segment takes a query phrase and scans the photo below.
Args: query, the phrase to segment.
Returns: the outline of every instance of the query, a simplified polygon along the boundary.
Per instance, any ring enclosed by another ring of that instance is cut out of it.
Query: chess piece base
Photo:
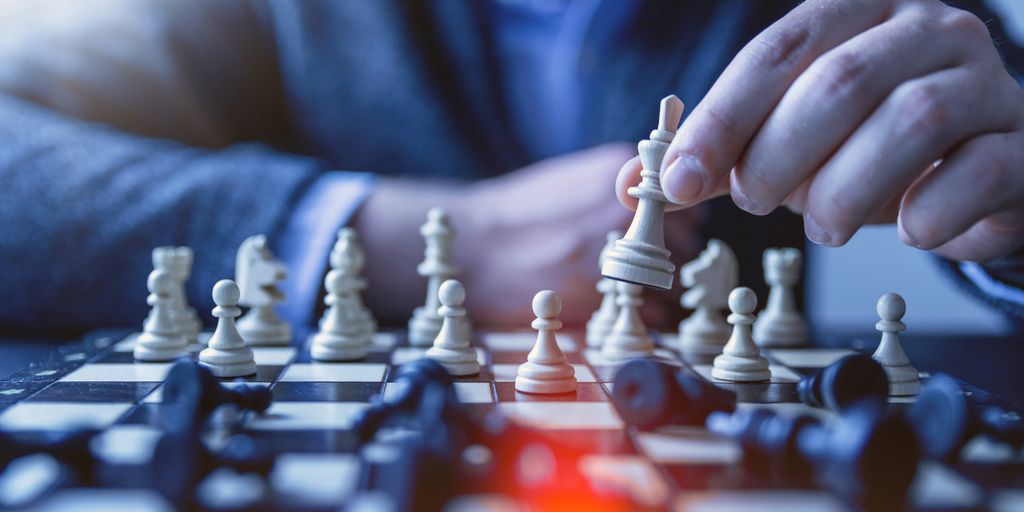
[[[761,382],[770,380],[771,374],[767,359],[762,356],[750,357],[742,357],[729,354],[721,354],[714,359],[714,366],[711,372],[712,379],[735,382]]]
[[[363,359],[368,356],[371,340],[360,334],[349,335],[328,333],[318,333],[311,337],[310,353],[313,359],[324,361],[351,361]]]
[[[674,266],[667,259],[655,268],[635,265],[613,260],[610,258],[602,267],[602,275],[608,278],[644,286],[665,290],[671,290],[674,277]],[[641,257],[645,259],[651,259],[654,263],[654,258]]]
[[[618,346],[614,346],[606,342],[601,351],[602,358],[612,361],[623,361],[631,359],[654,357],[654,345],[652,341],[648,348],[644,348],[642,344],[633,345],[634,348],[623,348]]]
[[[251,313],[238,320],[237,324],[238,330],[248,346],[290,346],[292,339],[292,335],[290,325],[283,321],[269,322],[263,321]]]
[[[431,315],[427,313],[425,308],[421,306],[414,310],[413,316],[409,322],[408,331],[408,340],[410,345],[415,346],[430,346],[433,342],[440,330],[443,319],[438,315]]]
[[[515,381],[515,388],[517,392],[533,394],[549,394],[572,393],[577,389],[577,382],[574,376],[567,379],[547,380],[541,380],[518,376]]]
[[[157,335],[150,333],[142,333],[136,338],[133,353],[134,358],[140,361],[151,362],[160,362],[173,360],[188,354],[187,347],[187,343],[183,336],[173,335]]]
[[[214,376],[221,378],[230,378],[254,375],[257,373],[257,368],[254,362],[235,364],[215,365],[206,363],[201,361],[199,364],[208,368]]]
[[[476,358],[476,351],[469,347],[462,349],[455,349],[439,347],[434,346],[426,351],[425,356],[439,362],[452,376],[465,376],[478,374],[480,370],[480,365]]]
[[[759,346],[768,347],[793,347],[806,345],[808,338],[808,329],[805,321],[798,314],[786,314],[759,317],[753,326],[753,334],[755,341]]]
[[[907,365],[903,366],[893,366],[883,367],[889,382],[889,396],[913,396],[919,394],[921,387],[920,379],[917,370],[912,366]]]

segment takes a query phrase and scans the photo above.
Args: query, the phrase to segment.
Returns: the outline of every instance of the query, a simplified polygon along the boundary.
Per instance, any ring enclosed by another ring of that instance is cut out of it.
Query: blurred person
[[[426,282],[414,272],[424,246],[417,230],[430,206],[446,207],[458,232],[454,250],[474,320],[481,325],[527,325],[531,294],[548,287],[563,295],[565,322],[580,324],[596,305],[597,254],[608,230],[625,228],[632,214],[613,199],[637,179],[634,144],[654,128],[658,99],[673,92],[688,102],[704,98],[685,121],[666,161],[665,188],[670,198],[689,207],[728,192],[743,209],[760,216],[783,204],[804,213],[804,228],[813,241],[838,246],[865,222],[891,222],[899,214],[903,240],[953,258],[998,262],[983,266],[949,265],[972,291],[1009,311],[1014,303],[985,289],[982,276],[1011,289],[1013,253],[1022,245],[1019,209],[1024,181],[1019,166],[1020,91],[991,42],[1003,39],[1000,26],[934,0],[894,1],[811,0],[797,7],[791,2],[675,2],[596,0],[508,0],[415,2],[101,1],[0,2],[0,181],[5,185],[0,205],[0,287],[9,292],[0,314],[2,331],[75,332],[102,326],[136,325],[146,313],[144,285],[152,246],[191,245],[197,254],[188,298],[203,314],[211,308],[210,286],[233,273],[234,252],[245,237],[265,232],[289,267],[287,317],[298,325],[313,323],[329,248],[341,225],[357,227],[368,252],[368,303],[384,321],[401,325],[421,299]],[[744,282],[760,280],[760,253],[765,247],[802,244],[801,218],[779,212],[755,219],[718,200],[668,216],[667,235],[676,262],[694,254],[706,237],[722,238],[738,252]],[[1011,68],[1018,49],[1002,43]],[[968,6],[987,20],[992,16],[979,4]]]

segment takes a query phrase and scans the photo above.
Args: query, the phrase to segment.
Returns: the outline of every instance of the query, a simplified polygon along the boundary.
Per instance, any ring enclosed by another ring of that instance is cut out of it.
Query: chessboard
[[[454,388],[461,408],[476,419],[495,413],[530,432],[581,454],[574,469],[586,484],[588,510],[788,510],[850,510],[850,504],[811,482],[779,480],[748,469],[741,446],[697,426],[673,426],[645,432],[625,424],[611,401],[616,365],[583,343],[582,332],[559,332],[558,344],[575,370],[579,386],[574,393],[547,395],[524,394],[515,390],[516,371],[536,342],[536,332],[475,332],[472,342],[482,369],[477,375],[455,378]],[[88,479],[72,478],[49,456],[31,456],[11,461],[0,477],[0,502],[5,508],[41,510],[174,510],[176,497],[157,493],[154,479],[167,478],[166,461],[153,452],[161,436],[162,384],[172,363],[138,362],[131,355],[137,333],[105,330],[61,349],[48,361],[34,365],[0,382],[0,431],[26,438],[85,427],[99,430],[89,446],[96,459]],[[426,348],[408,346],[403,332],[377,332],[369,356],[358,362],[331,363],[311,360],[308,347],[253,347],[258,371],[253,377],[222,380],[230,387],[242,382],[269,387],[274,401],[261,413],[217,409],[214,420],[271,448],[273,466],[265,476],[218,470],[204,476],[195,490],[195,502],[204,509],[335,510],[393,510],[365,487],[370,452],[352,431],[354,418],[382,394],[385,400],[394,393],[397,368],[422,357]],[[908,496],[911,510],[1024,510],[1024,457],[981,439],[969,445],[958,463],[922,462]],[[835,413],[801,404],[797,391],[797,381],[853,352],[842,348],[765,349],[772,366],[769,383],[715,383],[736,393],[738,410],[768,408],[782,415],[807,414],[824,417]],[[445,510],[538,510],[529,493],[475,493],[457,496],[446,504]],[[674,336],[656,334],[656,359],[675,366],[688,366],[675,350]],[[193,359],[211,334],[204,332],[190,351]],[[692,365],[697,375],[709,380],[710,365]],[[890,398],[890,407],[901,408],[914,399]],[[559,509],[577,509],[569,502]]]

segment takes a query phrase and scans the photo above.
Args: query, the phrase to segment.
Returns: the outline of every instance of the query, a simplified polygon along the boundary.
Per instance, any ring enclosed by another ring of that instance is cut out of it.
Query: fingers
[[[881,22],[888,14],[890,1],[841,1],[812,0],[804,3],[763,32],[743,48],[722,74],[702,101],[682,124],[663,162],[662,182],[666,195],[673,203],[687,204],[698,202],[721,190],[727,176],[754,135],[796,77],[817,57],[844,41]]]
[[[794,82],[748,147],[734,171],[735,177],[731,191],[735,204],[748,212],[760,215],[768,214],[819,168],[842,143],[900,83],[950,67],[962,61],[970,45],[961,32],[949,31],[948,37],[936,38],[933,23],[922,22],[930,14],[923,9],[909,9],[884,23],[858,35],[820,57]]]
[[[1024,241],[1024,169],[1021,164],[1024,159],[1024,135],[1016,132],[989,134],[977,137],[961,145],[932,172],[913,185],[904,197],[898,224],[901,239],[907,244],[922,249],[942,248],[939,252],[962,259],[984,261],[998,255],[1009,253]]]
[[[628,210],[636,211],[638,200],[628,194],[628,188],[638,185],[641,180],[640,174],[642,170],[642,166],[640,161],[639,156],[635,156],[624,164],[618,173],[615,184],[615,190],[617,198]]]
[[[895,197],[902,194],[930,163],[945,154],[960,141],[980,133],[1005,129],[1015,121],[1013,111],[986,96],[992,94],[991,88],[979,87],[978,71],[964,66],[932,74],[900,85],[883,103],[850,137],[815,176],[808,192],[804,220],[807,237],[818,244],[833,246],[844,244],[871,215]]]

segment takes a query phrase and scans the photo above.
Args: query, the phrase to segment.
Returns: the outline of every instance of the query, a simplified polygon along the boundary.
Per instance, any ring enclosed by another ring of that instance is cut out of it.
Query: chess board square
[[[618,495],[627,496],[634,502],[645,507],[654,507],[666,504],[672,490],[669,485],[650,462],[636,455],[601,455],[585,455],[579,462],[580,472],[584,475],[594,488],[612,491]]]
[[[318,505],[328,507],[332,507],[345,502],[354,492],[360,476],[360,463],[358,457],[352,454],[332,453],[284,453],[277,457],[269,480],[283,503],[313,506]],[[330,478],[323,477],[331,474]]]
[[[162,395],[163,387],[161,383],[147,395],[143,398],[143,403],[162,403]],[[267,387],[270,383],[262,382],[236,381],[221,381],[221,385],[230,388],[237,388],[243,386],[262,386]]]
[[[736,383],[717,381],[713,381],[716,386],[732,391],[737,394],[737,401],[742,403],[769,404],[799,402],[796,383]]]
[[[715,436],[703,428],[695,427],[670,427],[654,432],[640,432],[637,438],[640,449],[653,461],[664,464],[716,464],[727,465],[740,461],[743,453],[739,445],[734,441]]]
[[[498,406],[500,411],[511,420],[536,428],[556,430],[567,429],[621,429],[624,425],[612,406],[610,402],[501,402]]]
[[[765,349],[765,355],[777,363],[790,367],[805,368],[821,368],[827,366],[844,357],[856,353],[855,351],[843,348],[797,348],[791,349],[778,348],[774,349]]]
[[[754,510],[761,512],[838,512],[850,510],[847,506],[831,494],[816,490],[718,490],[710,492],[680,494],[672,509],[679,512],[747,512]]]
[[[258,365],[256,374],[247,376],[239,377],[221,378],[222,383],[237,381],[251,383],[270,383],[276,381],[285,367],[284,366]]]
[[[514,382],[518,372],[519,364],[494,364],[492,367],[495,382]],[[573,364],[576,378],[578,383],[590,383],[597,382],[597,378],[586,364]]]
[[[610,400],[599,383],[577,382],[577,391],[570,393],[548,394],[535,394],[523,393],[516,390],[514,382],[496,382],[495,387],[499,402],[605,402]]]
[[[801,376],[788,367],[777,364],[769,364],[769,368],[771,372],[771,377],[769,382],[774,383],[795,383],[799,381]],[[692,368],[706,380],[717,383],[727,383],[727,381],[722,381],[716,380],[711,377],[711,372],[714,365],[694,365]]]
[[[956,472],[934,461],[928,461],[919,465],[917,474],[909,492],[912,502],[920,509],[935,509],[978,510],[983,508],[983,489]]]
[[[116,364],[98,363],[96,364],[86,364],[62,378],[62,382],[163,382],[172,363],[144,363]]]
[[[382,386],[380,382],[279,382],[272,387],[274,401],[351,402],[368,402],[372,396],[380,393]]]
[[[155,491],[140,489],[70,488],[59,490],[40,503],[34,505],[32,509],[38,512],[63,512],[71,510],[83,512],[173,512],[173,507]]]
[[[492,352],[530,352],[536,343],[537,335],[535,331],[522,331],[520,332],[486,332],[481,334],[481,338],[484,345]],[[571,335],[559,333],[556,336],[556,340],[559,347],[563,352],[574,352],[579,350],[579,345]]]
[[[156,445],[163,433],[160,429],[154,426],[137,424],[135,425],[115,425],[101,432],[91,444],[94,453],[106,463],[123,465],[144,464],[151,460]]]
[[[746,402],[737,403],[737,409],[741,410],[754,409],[769,409],[778,414],[784,416],[811,415],[823,420],[827,420],[836,414],[826,409],[811,407],[799,402],[758,403]]]
[[[398,347],[392,352],[390,361],[393,366],[400,366],[404,364],[424,357],[428,347]],[[487,354],[482,348],[474,347],[477,355],[477,361],[483,368],[487,363]]]
[[[134,403],[151,393],[159,384],[151,382],[74,382],[58,381],[45,388],[31,397],[29,401],[84,402],[125,402]]]
[[[454,382],[454,388],[459,402],[465,404],[473,404],[492,403],[495,401],[490,382]],[[383,397],[384,401],[393,400],[397,393],[401,390],[402,386],[395,382],[388,382],[384,390]]]
[[[291,347],[253,347],[254,357],[256,364],[260,366],[284,366],[288,364],[296,354],[296,349]]]
[[[301,363],[290,365],[281,377],[280,382],[381,382],[384,378],[386,368],[385,364],[363,363]]]
[[[321,429],[296,429],[294,430],[250,430],[245,433],[258,442],[268,446],[272,446],[276,453],[304,453],[320,455],[334,453],[354,453],[364,444],[352,430]]]
[[[349,402],[276,402],[264,413],[255,417],[246,425],[249,430],[291,430],[314,429],[349,429],[356,414],[367,407],[367,403]]]
[[[64,402],[19,402],[0,413],[0,428],[14,431],[37,430],[67,430],[75,428],[103,428],[114,423],[131,408],[133,404],[123,403],[86,403]]]

